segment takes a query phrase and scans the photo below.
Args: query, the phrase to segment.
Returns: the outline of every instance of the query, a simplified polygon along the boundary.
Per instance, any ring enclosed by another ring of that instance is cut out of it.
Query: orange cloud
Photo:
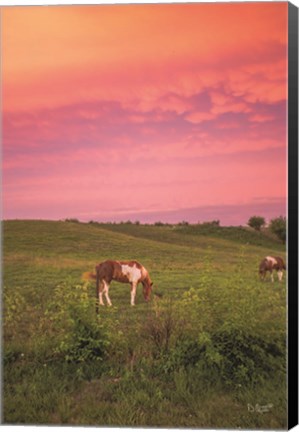
[[[278,76],[272,83],[273,65],[279,55],[271,46],[286,46],[286,25],[287,3],[278,3],[191,4],[68,6],[2,8],[3,37],[3,59],[4,109],[8,110],[61,105],[83,98],[87,100],[98,98],[129,100],[151,98],[156,103],[164,92],[178,92],[189,95],[216,80],[229,80],[229,86],[237,91],[241,85],[246,87],[247,76],[236,76],[236,61],[239,67],[248,64],[258,65],[266,60],[269,66],[267,76],[260,77],[260,94],[265,90],[271,95],[276,87]],[[250,92],[258,82],[253,82],[251,77]],[[281,89],[275,91],[281,95]]]

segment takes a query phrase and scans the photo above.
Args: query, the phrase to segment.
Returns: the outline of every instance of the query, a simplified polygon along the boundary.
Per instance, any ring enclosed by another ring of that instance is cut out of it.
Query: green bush
[[[280,217],[272,219],[270,222],[270,223],[269,227],[272,232],[277,235],[277,236],[284,244],[286,241],[286,217],[280,216]]]
[[[95,315],[94,308],[94,298],[89,298],[86,284],[73,286],[69,284],[61,284],[55,288],[53,298],[46,311],[45,316],[51,323],[53,338],[55,338],[55,345],[53,354],[62,357],[67,361],[72,362],[84,362],[88,360],[98,361],[103,359],[109,344],[109,336],[107,330],[101,321],[101,318]]]
[[[274,340],[270,342],[262,338],[256,334],[255,335],[248,333],[236,328],[229,331],[220,331],[215,333],[212,337],[213,348],[218,352],[221,358],[221,372],[224,382],[231,385],[246,385],[259,382],[264,379],[269,379],[269,376],[279,370],[281,365],[285,357],[284,340]]]
[[[266,222],[264,217],[258,216],[252,216],[248,221],[248,226],[249,226],[254,229],[258,231],[260,231],[263,226],[264,226]]]
[[[4,337],[6,341],[13,339],[16,335],[19,326],[21,325],[24,314],[27,310],[27,306],[25,298],[21,294],[16,291],[13,293],[6,293],[7,290],[5,288],[3,297],[4,303],[3,301],[4,308],[3,321]]]

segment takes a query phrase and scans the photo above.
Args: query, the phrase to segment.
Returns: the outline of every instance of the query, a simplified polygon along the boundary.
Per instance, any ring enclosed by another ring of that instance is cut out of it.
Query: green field
[[[6,221],[2,223],[3,241],[3,421],[7,424],[46,424],[209,428],[286,429],[286,283],[260,281],[258,275],[258,263],[265,255],[279,255],[285,258],[285,245],[268,235],[239,227],[215,227],[207,225],[146,225],[129,223],[108,224],[42,221]],[[111,308],[101,307],[99,315],[95,315],[95,284],[81,279],[83,272],[93,271],[96,264],[105,259],[136,259],[147,268],[154,283],[153,295],[149,303],[144,303],[141,286],[137,292],[135,308],[130,306],[130,288],[128,284],[112,283],[110,290]]]

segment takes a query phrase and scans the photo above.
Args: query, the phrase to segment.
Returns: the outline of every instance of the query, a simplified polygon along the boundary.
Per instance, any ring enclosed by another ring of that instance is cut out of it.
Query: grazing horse
[[[267,271],[270,273],[272,282],[274,282],[273,270],[277,271],[278,278],[280,282],[281,281],[283,276],[283,272],[286,268],[286,266],[282,258],[281,257],[277,257],[267,256],[261,262],[259,266],[259,273],[261,278],[264,279]]]
[[[89,278],[96,279],[96,298],[99,299],[99,304],[104,306],[103,298],[103,294],[105,295],[107,303],[110,307],[112,304],[109,295],[109,289],[111,281],[113,280],[124,283],[130,283],[131,287],[131,305],[134,306],[137,286],[140,281],[143,286],[143,293],[145,301],[149,301],[153,283],[150,278],[149,274],[145,267],[136,261],[123,261],[107,260],[96,265],[96,273],[88,273]],[[98,312],[98,303],[95,311]]]

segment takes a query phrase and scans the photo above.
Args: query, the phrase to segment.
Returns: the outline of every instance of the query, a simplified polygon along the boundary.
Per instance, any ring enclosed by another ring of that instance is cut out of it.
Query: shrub
[[[180,222],[179,221],[178,226],[188,226],[189,224],[189,222],[184,220]]]
[[[265,223],[265,218],[260,216],[252,216],[248,221],[247,225],[254,229],[258,231],[260,231],[263,226],[264,226],[266,222]]]
[[[285,354],[284,346],[285,340],[273,340],[270,342],[256,334],[246,333],[240,329],[236,328],[225,331],[221,330],[212,335],[212,341],[215,351],[219,353],[221,360],[221,374],[226,384],[235,385],[246,385],[252,383],[256,383],[265,378],[269,379],[269,374],[278,369],[283,362]]]
[[[13,339],[18,331],[19,326],[21,326],[24,317],[24,313],[27,309],[27,305],[25,299],[21,294],[16,291],[12,294],[4,293],[4,309],[3,320],[4,336],[7,341]]]
[[[286,241],[286,217],[280,216],[280,217],[272,219],[270,222],[270,223],[269,227],[272,232],[277,235],[277,236],[284,244]]]
[[[61,284],[55,288],[53,298],[45,313],[45,317],[51,323],[52,335],[55,341],[54,349],[52,355],[61,357],[70,362],[84,362],[88,360],[102,360],[109,345],[109,339],[107,331],[104,326],[94,312],[94,299],[88,298],[87,286],[82,285],[72,286],[68,284]]]
[[[220,220],[211,220],[213,221],[208,221],[201,223],[198,224],[205,227],[211,226],[212,228],[213,226],[215,227],[220,226]]]
[[[155,315],[149,314],[145,322],[142,330],[144,335],[149,338],[153,345],[153,350],[154,356],[159,356],[169,351],[172,341],[172,339],[176,331],[178,323],[173,306],[169,303],[159,306],[155,306]]]

